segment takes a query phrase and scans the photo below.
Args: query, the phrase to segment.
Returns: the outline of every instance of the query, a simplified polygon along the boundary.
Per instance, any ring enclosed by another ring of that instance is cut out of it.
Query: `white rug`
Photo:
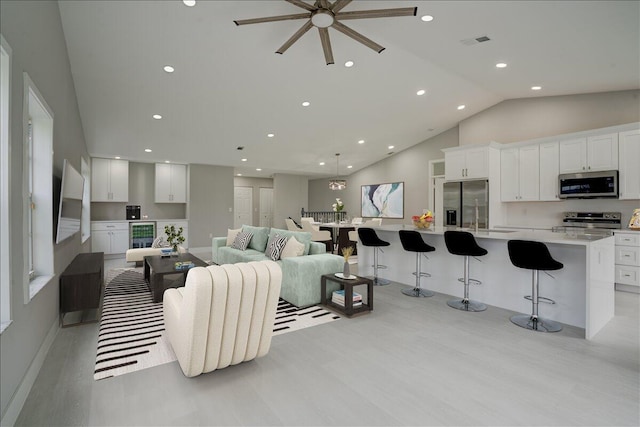
[[[94,380],[100,380],[175,361],[176,357],[169,343],[165,338],[162,308],[162,303],[154,303],[140,268],[130,269],[111,269],[107,276],[98,340]],[[274,336],[338,320],[341,316],[317,306],[300,309],[281,299],[278,306],[274,328]]]

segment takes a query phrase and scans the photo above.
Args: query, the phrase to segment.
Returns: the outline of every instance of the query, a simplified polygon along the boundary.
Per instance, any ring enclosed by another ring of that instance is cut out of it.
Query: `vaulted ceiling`
[[[326,65],[318,32],[313,28],[281,55],[274,53],[305,21],[295,20],[236,26],[233,20],[300,13],[305,10],[285,1],[198,1],[194,7],[186,7],[181,0],[141,1],[60,1],[59,5],[89,154],[98,157],[121,157],[132,161],[198,163],[230,166],[247,176],[269,176],[275,173],[290,173],[321,177],[336,174],[335,153],[340,153],[340,175],[348,174],[445,131],[466,118],[506,99],[635,89],[640,88],[640,2],[631,1],[353,1],[342,10],[349,11],[417,6],[417,16],[353,20],[342,22],[386,48],[379,54],[329,27],[335,65]],[[433,15],[431,23],[420,20],[423,15]],[[173,74],[163,71],[165,64],[175,68]],[[486,36],[490,40],[479,43],[475,39]],[[507,63],[507,68],[496,68],[498,62]],[[343,66],[348,60],[355,62],[351,68]]]

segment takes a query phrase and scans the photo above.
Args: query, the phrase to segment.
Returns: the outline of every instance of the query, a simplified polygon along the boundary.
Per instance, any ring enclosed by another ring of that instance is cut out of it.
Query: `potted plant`
[[[179,227],[176,231],[175,225],[167,225],[164,230],[167,237],[167,241],[172,247],[174,253],[178,253],[178,246],[183,243],[185,239],[182,235],[183,231],[183,227]]]

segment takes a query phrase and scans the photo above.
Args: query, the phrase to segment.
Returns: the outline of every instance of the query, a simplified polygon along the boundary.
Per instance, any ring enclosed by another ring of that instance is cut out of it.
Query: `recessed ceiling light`
[[[347,168],[348,169],[350,169],[354,167],[352,165],[348,165]]]
[[[433,20],[434,19],[433,16],[429,15],[425,15],[421,17],[421,20],[425,22],[429,22]]]
[[[239,173],[235,176],[243,176],[241,175],[243,174]]]
[[[533,86],[532,85],[531,90],[540,90],[543,88],[540,86]]]
[[[389,150],[396,148],[392,145],[390,145],[389,144],[388,149],[391,149]]]
[[[306,107],[310,105],[310,102],[306,101],[304,101],[303,103],[302,101],[302,106]]]
[[[274,137],[274,134],[273,133],[269,133],[268,135],[267,133],[267,137],[272,138]]]
[[[241,160],[242,162],[246,162],[248,160],[246,158],[242,158]]]
[[[170,163],[170,161],[169,160],[165,160],[165,163]]]
[[[152,152],[152,149],[146,148],[144,151],[148,153]]]
[[[121,159],[121,157],[119,156],[115,156],[115,159]]]
[[[165,72],[169,73],[173,73],[175,71],[174,67],[173,67],[169,65],[165,65],[167,66],[163,66],[165,67],[163,68]]]
[[[158,114],[154,114],[152,117],[157,120],[163,119],[162,118],[162,116]]]
[[[187,7],[192,7],[196,5],[196,1],[194,0],[183,0],[184,5],[189,6]]]
[[[421,96],[425,94],[426,92],[426,91],[422,89],[420,90],[419,90],[415,93],[419,96]]]
[[[262,171],[262,169],[260,168],[256,168],[256,171]]]
[[[365,142],[365,140],[359,140],[358,143],[360,144],[364,144]]]
[[[344,66],[348,68],[352,67],[354,64],[354,62],[350,60],[345,62]]]
[[[506,68],[507,66],[507,64],[505,63],[501,63],[503,62],[499,63],[496,64],[496,68]]]
[[[459,110],[461,110],[465,109],[466,106],[464,105],[460,105],[456,108]]]
[[[319,164],[320,166],[324,166],[325,164],[325,162],[320,162]]]

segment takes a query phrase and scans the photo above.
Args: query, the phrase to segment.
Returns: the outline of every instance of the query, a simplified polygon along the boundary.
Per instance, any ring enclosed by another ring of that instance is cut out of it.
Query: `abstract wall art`
[[[404,182],[397,182],[395,183],[390,183],[367,185],[361,185],[361,217],[367,217],[396,218],[404,218]]]

